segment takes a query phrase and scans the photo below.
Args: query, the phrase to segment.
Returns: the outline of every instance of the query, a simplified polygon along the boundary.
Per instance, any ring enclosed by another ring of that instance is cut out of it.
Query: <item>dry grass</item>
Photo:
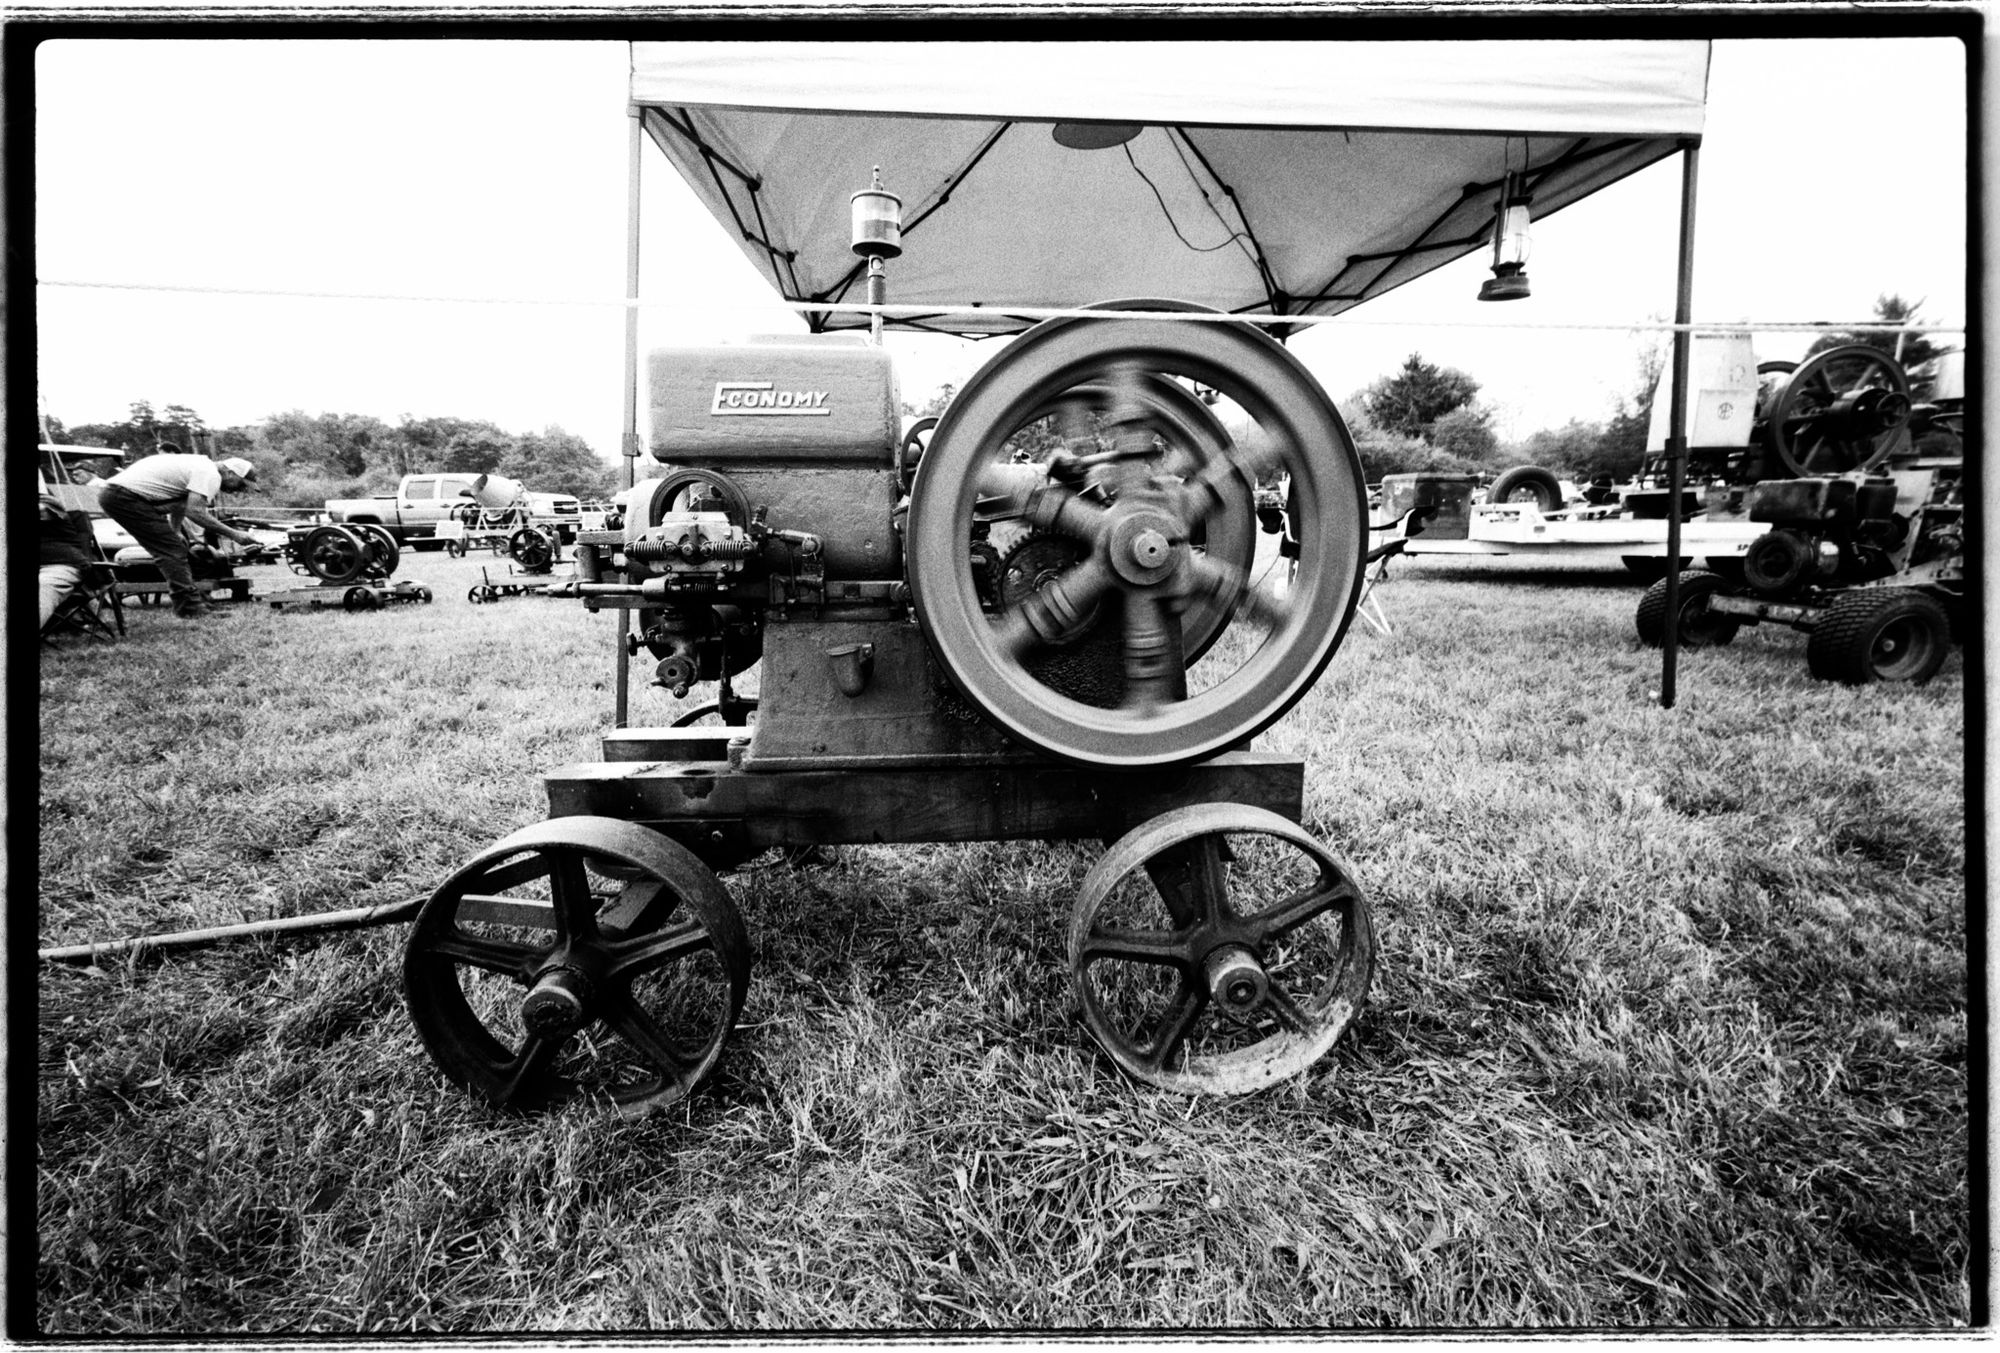
[[[1264,739],[1309,761],[1307,824],[1352,866],[1375,904],[1381,955],[1370,1005],[1312,1074],[1244,1100],[1191,1100],[1127,1083],[1097,1054],[1071,1014],[1060,939],[1092,849],[1031,846],[846,850],[826,869],[762,860],[728,879],[758,949],[748,1008],[710,1089],[677,1111],[634,1125],[581,1105],[530,1119],[494,1115],[445,1087],[417,1045],[398,996],[399,929],[41,972],[38,1129],[39,1324],[69,1335],[227,1331],[1512,1326],[1951,1326],[1970,1319],[1963,675],[1956,656],[1929,687],[1851,691],[1810,681],[1798,634],[1750,630],[1731,648],[1684,654],[1679,709],[1657,709],[1658,657],[1633,639],[1634,585],[1453,563],[1405,561],[1382,593],[1396,636],[1356,629],[1316,692]],[[539,773],[593,755],[610,707],[610,622],[540,598],[467,606],[479,560],[404,559],[440,600],[375,615],[243,613],[195,627],[141,613],[126,644],[43,654],[40,942],[45,945],[397,900],[428,892],[461,858],[543,812]]]

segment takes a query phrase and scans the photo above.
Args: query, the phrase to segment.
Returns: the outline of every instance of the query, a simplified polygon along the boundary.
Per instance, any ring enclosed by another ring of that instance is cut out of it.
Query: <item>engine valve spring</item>
[[[711,538],[689,534],[674,539],[648,538],[630,542],[625,551],[629,558],[643,562],[737,560],[749,558],[755,551],[757,543],[745,538]]]

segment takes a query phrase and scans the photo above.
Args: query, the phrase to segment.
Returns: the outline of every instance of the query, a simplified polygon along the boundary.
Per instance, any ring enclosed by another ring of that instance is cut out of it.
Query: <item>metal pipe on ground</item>
[[[100,958],[138,952],[183,951],[211,947],[234,939],[362,929],[412,920],[427,898],[417,897],[402,902],[323,913],[317,913],[110,941],[47,948],[37,951],[41,962],[92,963]]]

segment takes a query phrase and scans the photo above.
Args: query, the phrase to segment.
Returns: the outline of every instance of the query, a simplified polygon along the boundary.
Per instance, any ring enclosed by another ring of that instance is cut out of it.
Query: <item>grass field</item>
[[[1973,1316],[1968,1156],[1984,1144],[1969,1117],[1963,659],[1927,686],[1847,690],[1808,678],[1803,636],[1769,627],[1682,657],[1679,708],[1658,709],[1659,657],[1635,642],[1627,579],[1404,560],[1381,592],[1395,635],[1356,628],[1315,691],[1260,742],[1308,761],[1306,824],[1350,866],[1374,905],[1379,955],[1371,999],[1335,1050],[1306,1076],[1245,1099],[1192,1099],[1129,1083],[1096,1051],[1072,1013],[1062,951],[1069,908],[1096,847],[847,848],[823,868],[762,859],[727,878],[758,955],[747,1006],[714,1081],[687,1105],[636,1124],[584,1105],[524,1118],[484,1110],[444,1083],[417,1043],[398,994],[403,927],[40,971],[37,1131],[38,1323],[61,1334],[404,1330],[1654,1326],[1955,1327]],[[473,850],[546,814],[539,774],[595,753],[611,709],[611,620],[536,597],[467,605],[481,561],[415,555],[402,562],[439,600],[365,616],[248,609],[193,626],[145,611],[119,646],[68,645],[41,655],[40,944],[46,946],[401,900],[426,893]],[[635,723],[670,708],[635,682]]]

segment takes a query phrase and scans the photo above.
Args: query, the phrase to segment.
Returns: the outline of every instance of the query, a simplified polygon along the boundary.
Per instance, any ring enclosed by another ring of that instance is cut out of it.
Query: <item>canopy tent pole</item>
[[[636,485],[636,459],[641,450],[637,427],[638,333],[638,309],[640,253],[640,185],[642,138],[642,108],[636,104],[628,104],[628,197],[626,263],[626,285],[622,459],[624,487],[629,490]],[[614,652],[615,728],[625,728],[628,723],[629,654],[627,644],[631,612],[619,607],[619,631]],[[628,494],[624,506],[628,513],[637,509]]]
[[[1691,322],[1692,283],[1698,144],[1690,142],[1683,145],[1682,199],[1669,423],[1666,450],[1669,471],[1666,557],[1665,628],[1662,649],[1663,670],[1660,703],[1663,708],[1673,708],[1676,697],[1680,557],[1683,495],[1687,454],[1687,392],[1690,374],[1692,336],[1686,328]]]

